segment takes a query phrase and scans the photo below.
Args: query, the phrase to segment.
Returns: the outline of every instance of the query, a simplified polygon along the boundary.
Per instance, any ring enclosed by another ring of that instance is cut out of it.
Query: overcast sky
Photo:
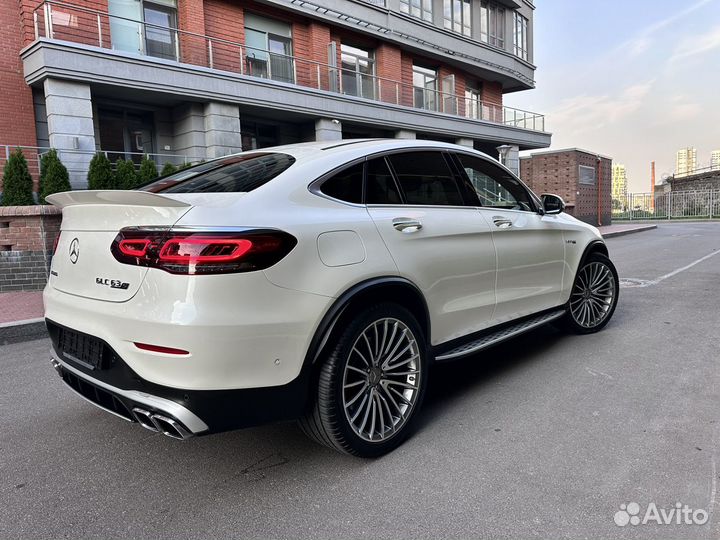
[[[697,147],[699,167],[709,166],[711,149],[720,149],[720,0],[535,0],[534,39],[537,89],[505,95],[506,105],[546,114],[546,128],[553,133],[552,148],[579,147],[611,156],[615,163],[624,163],[627,168],[630,192],[650,191],[650,161],[656,160],[657,180],[675,170],[675,151],[686,146]]]

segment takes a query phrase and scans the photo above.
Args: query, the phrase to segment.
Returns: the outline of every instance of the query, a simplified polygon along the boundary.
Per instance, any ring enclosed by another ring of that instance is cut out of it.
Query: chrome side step
[[[559,309],[554,311],[526,319],[520,322],[506,326],[499,330],[487,334],[477,339],[437,356],[435,360],[440,362],[458,358],[474,353],[531,330],[549,322],[561,318],[565,313],[565,309]]]

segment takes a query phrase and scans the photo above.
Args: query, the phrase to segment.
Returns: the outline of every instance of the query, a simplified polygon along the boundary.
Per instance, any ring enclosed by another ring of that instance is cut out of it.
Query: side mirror
[[[556,195],[550,194],[543,194],[541,197],[544,213],[549,215],[558,214],[564,211],[565,207],[565,204],[562,198]]]

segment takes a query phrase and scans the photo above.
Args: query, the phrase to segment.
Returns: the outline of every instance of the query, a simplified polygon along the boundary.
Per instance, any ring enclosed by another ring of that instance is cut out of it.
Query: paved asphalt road
[[[672,224],[661,224],[657,230],[607,241],[622,277],[646,286],[623,288],[615,318],[603,332],[590,336],[567,336],[547,328],[478,356],[434,371],[418,434],[394,453],[374,462],[346,457],[309,442],[294,425],[276,425],[178,442],[126,423],[92,407],[65,388],[49,364],[46,339],[0,347],[0,538],[160,537],[367,538],[506,537],[711,538],[720,532],[720,509],[716,505],[720,387],[720,254],[658,281],[662,277],[720,249],[720,224]],[[623,503],[632,502],[668,509],[678,502],[710,512],[706,525],[614,525],[613,517]]]

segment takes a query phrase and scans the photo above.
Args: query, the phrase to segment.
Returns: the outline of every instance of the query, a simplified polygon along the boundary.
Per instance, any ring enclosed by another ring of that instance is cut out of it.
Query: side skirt
[[[435,347],[435,361],[442,362],[457,359],[477,352],[495,345],[529,331],[557,319],[561,318],[566,312],[565,307],[558,307],[545,312],[527,317],[485,330],[480,333],[444,344]]]

